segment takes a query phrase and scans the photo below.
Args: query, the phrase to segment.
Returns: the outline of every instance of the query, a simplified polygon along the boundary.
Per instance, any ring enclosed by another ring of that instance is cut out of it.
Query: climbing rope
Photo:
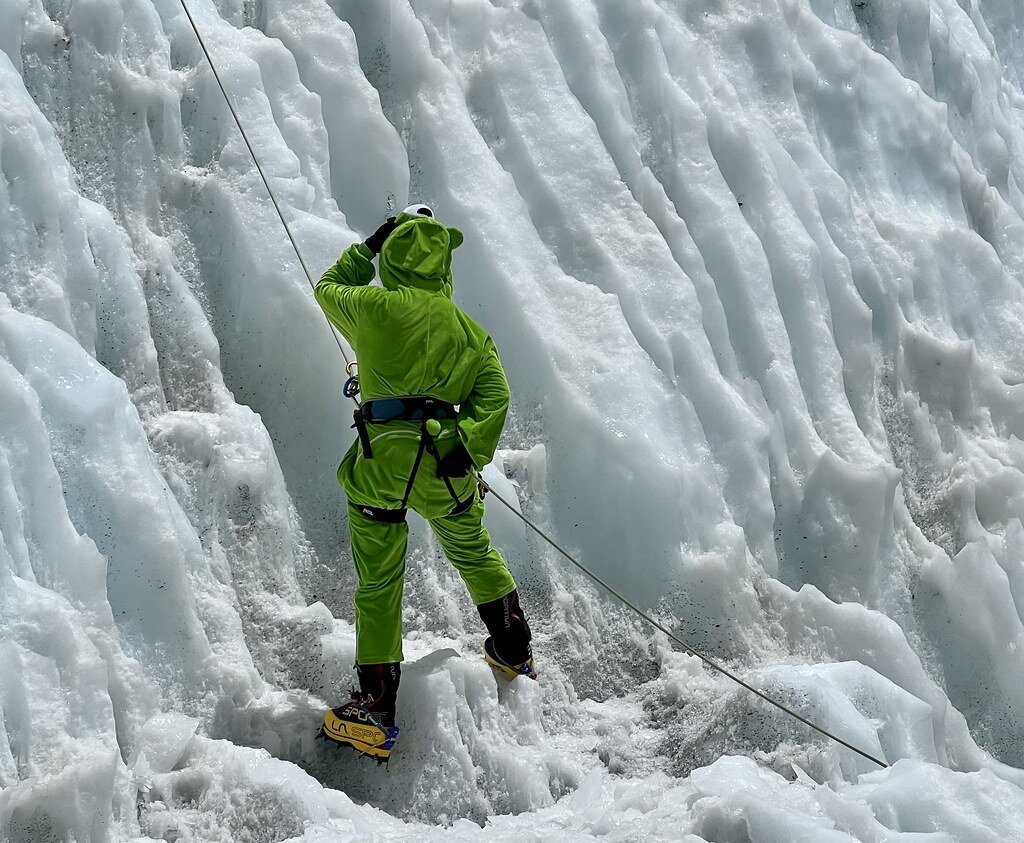
[[[480,477],[479,483],[527,526],[573,565],[654,628],[663,633],[688,653],[696,657],[707,666],[720,673],[750,692],[816,731],[867,759],[884,768],[890,766],[885,762],[851,744],[751,685],[724,667],[691,646],[585,566],[564,548],[523,514]]]
[[[580,571],[646,622],[703,663],[761,699],[817,732],[866,759],[883,768],[889,767],[887,763],[841,738],[746,682],[735,674],[691,646],[591,571],[478,476],[481,488],[489,492],[528,527]],[[257,168],[294,251],[311,287],[315,287],[314,281],[266,175],[243,127],[238,114],[223,84],[196,23],[191,14],[185,0],[179,0],[189,21],[241,135]],[[353,364],[331,324],[332,334],[346,362],[346,370],[351,376]]]
[[[227,91],[205,42],[185,0],[179,0],[194,33],[237,127],[263,182],[279,218],[285,230],[292,247],[310,286],[315,289],[316,283],[302,255],[292,231],[251,142],[245,130],[232,100]],[[337,345],[346,362],[346,369],[351,374],[353,363],[346,352],[336,331],[324,313],[325,318]],[[345,395],[356,400],[355,395],[350,395],[348,388]]]

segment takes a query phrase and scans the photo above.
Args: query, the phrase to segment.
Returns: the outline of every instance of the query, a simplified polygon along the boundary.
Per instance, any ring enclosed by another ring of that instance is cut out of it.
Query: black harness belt
[[[367,424],[384,424],[396,421],[426,421],[430,419],[443,420],[456,419],[459,413],[454,405],[429,396],[405,396],[372,399],[364,402],[354,410],[354,425],[358,434],[364,459],[372,459],[373,455]]]
[[[372,520],[387,523],[401,523],[405,521],[407,512],[407,508],[395,509],[387,509],[375,507],[364,504],[351,504],[362,515]]]
[[[367,424],[384,424],[397,421],[421,421],[421,433],[419,445],[400,508],[386,509],[363,504],[353,504],[354,508],[369,519],[385,523],[401,523],[405,521],[408,501],[425,452],[431,455],[438,462],[440,457],[432,436],[427,428],[426,422],[431,419],[444,420],[456,419],[459,413],[454,405],[429,396],[406,396],[372,399],[366,401],[354,411],[354,425],[358,434],[363,457],[368,460],[373,458],[371,443]],[[466,500],[460,500],[449,478],[442,477],[447,489],[456,504],[447,517],[457,516],[468,510],[476,496],[473,492]]]
[[[368,519],[384,523],[391,523],[395,524],[405,522],[408,508],[394,509],[388,509],[375,507],[365,504],[351,504],[359,513]],[[455,517],[467,511],[472,505],[474,501],[474,495],[472,494],[463,501],[457,504],[446,517]]]

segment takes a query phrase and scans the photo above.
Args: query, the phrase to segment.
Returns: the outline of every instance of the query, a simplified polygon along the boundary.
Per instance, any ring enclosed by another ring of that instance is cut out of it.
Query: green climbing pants
[[[357,644],[356,659],[358,664],[376,664],[402,661],[402,602],[408,533],[408,523],[384,523],[367,518],[349,502],[348,511],[352,550],[359,582],[355,595]],[[473,601],[477,605],[499,599],[513,591],[516,585],[499,552],[491,546],[489,534],[482,524],[484,502],[477,496],[471,507],[460,515],[429,518],[428,522],[447,557],[463,578]]]

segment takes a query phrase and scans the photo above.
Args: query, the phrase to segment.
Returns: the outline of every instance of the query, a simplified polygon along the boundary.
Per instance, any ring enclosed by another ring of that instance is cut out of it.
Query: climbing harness
[[[456,420],[458,412],[455,406],[429,396],[407,396],[375,399],[366,401],[354,411],[355,424],[364,459],[373,459],[372,446],[367,424],[386,424],[398,421],[421,421],[419,444],[400,507],[396,509],[384,509],[362,504],[355,504],[355,509],[369,519],[389,523],[399,523],[405,520],[408,502],[425,453],[432,457],[438,466],[441,460],[434,438],[441,431],[440,420]],[[475,495],[471,493],[465,500],[460,499],[450,479],[442,475],[443,481],[454,502],[454,507],[446,517],[452,517],[463,513],[472,505]]]
[[[354,421],[353,426],[357,431],[364,459],[373,459],[373,454],[367,424],[384,424],[397,421],[417,421],[457,419],[458,412],[454,405],[429,396],[402,396],[372,399],[365,401],[353,411]]]
[[[882,768],[889,768],[889,764],[848,742],[756,688],[688,644],[587,568],[477,475],[481,495],[489,492],[535,533],[589,578],[653,627],[703,663],[761,699],[817,732]],[[185,0],[179,0],[183,8],[236,124],[257,168],[302,268],[311,286],[315,284],[275,195],[243,127],[237,112],[223,84]],[[387,519],[405,520],[405,507],[424,449],[437,458],[436,446],[424,420],[420,446],[401,510],[379,510],[373,507],[356,505],[357,509],[368,517],[374,516],[366,513],[391,513]],[[346,371],[352,380],[351,368],[354,364],[345,351],[332,324],[331,331],[346,363]],[[473,495],[468,502],[458,502],[449,480],[445,478],[448,487],[457,503],[456,509],[472,505]]]
[[[379,522],[396,524],[406,522],[407,508],[391,509],[375,507],[367,504],[351,504],[351,507],[370,520]]]

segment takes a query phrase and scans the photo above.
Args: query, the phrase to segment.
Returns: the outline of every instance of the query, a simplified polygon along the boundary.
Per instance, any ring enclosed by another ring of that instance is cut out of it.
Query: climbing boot
[[[536,680],[537,676],[534,666],[532,654],[524,661],[518,664],[508,662],[498,655],[494,648],[493,637],[488,637],[484,643],[484,651],[485,659],[489,665],[511,680],[521,675]]]
[[[510,678],[522,675],[536,679],[530,641],[532,636],[525,614],[520,605],[517,589],[503,597],[478,606],[479,613],[490,635],[484,643],[484,655],[489,664]]]
[[[340,745],[352,747],[360,753],[377,759],[379,763],[388,761],[397,740],[399,730],[395,723],[395,710],[398,686],[400,679],[400,663],[358,665],[357,669],[361,690],[351,692],[351,700],[347,704],[331,710],[326,713],[320,735]]]

